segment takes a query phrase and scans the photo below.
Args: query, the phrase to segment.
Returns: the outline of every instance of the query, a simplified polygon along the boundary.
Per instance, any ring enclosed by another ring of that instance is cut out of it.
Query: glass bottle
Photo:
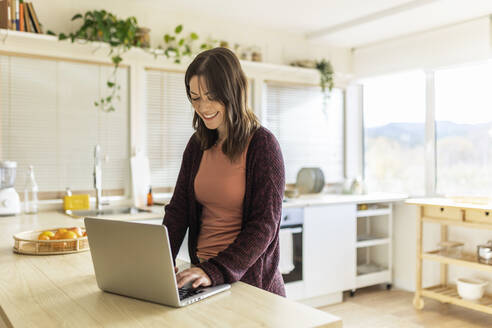
[[[35,180],[34,172],[32,164],[30,165],[26,179],[26,184],[24,190],[24,212],[29,214],[33,214],[38,212],[38,186]]]
[[[152,206],[153,204],[153,200],[152,189],[151,186],[147,195],[147,206]]]

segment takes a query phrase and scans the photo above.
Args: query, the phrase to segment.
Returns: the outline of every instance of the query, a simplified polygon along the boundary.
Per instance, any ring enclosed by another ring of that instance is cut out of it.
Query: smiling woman
[[[187,229],[189,233],[188,244],[189,253],[192,263],[196,266],[177,274],[178,287],[191,283],[193,287],[232,283],[239,280],[280,295],[285,295],[283,280],[278,268],[279,258],[279,225],[281,216],[283,193],[285,186],[285,167],[279,143],[272,133],[260,125],[256,116],[247,106],[247,81],[236,56],[227,48],[216,48],[200,53],[188,67],[185,77],[186,92],[194,110],[193,126],[196,131],[191,137],[184,152],[181,167],[173,196],[166,208],[163,224],[168,228],[173,256],[175,260]]]

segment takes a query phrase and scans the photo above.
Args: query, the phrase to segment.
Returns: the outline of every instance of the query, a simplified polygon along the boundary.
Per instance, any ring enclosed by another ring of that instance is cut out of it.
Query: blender
[[[0,161],[0,216],[4,216],[13,215],[20,213],[20,201],[19,196],[14,187],[14,183],[16,174],[17,163],[13,161]]]

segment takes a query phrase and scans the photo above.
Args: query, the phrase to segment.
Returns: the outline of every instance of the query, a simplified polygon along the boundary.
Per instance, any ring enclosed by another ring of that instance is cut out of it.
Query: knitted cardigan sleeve
[[[198,264],[210,277],[213,285],[225,283],[232,283],[238,281],[259,258],[277,237],[281,217],[283,194],[285,183],[285,169],[280,146],[273,134],[265,134],[258,140],[254,150],[253,157],[252,191],[251,208],[248,217],[243,218],[243,227],[234,242],[216,256],[203,263]]]
[[[191,174],[192,153],[193,151],[195,133],[190,139],[184,151],[180,170],[178,176],[173,195],[169,203],[165,207],[165,213],[163,221],[163,225],[167,226],[173,261],[175,260],[180,248],[189,225],[188,219],[189,203],[189,198],[190,196],[187,191]]]

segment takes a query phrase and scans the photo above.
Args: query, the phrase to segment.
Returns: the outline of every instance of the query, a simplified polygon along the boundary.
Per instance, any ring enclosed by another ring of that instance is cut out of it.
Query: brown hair
[[[245,149],[249,139],[260,126],[259,120],[252,110],[247,107],[247,80],[238,59],[233,52],[226,48],[220,47],[200,52],[188,67],[185,76],[185,85],[188,98],[191,103],[190,86],[190,81],[193,76],[204,78],[208,91],[214,94],[215,99],[220,102],[225,106],[225,114],[224,118],[227,134],[222,146],[223,153],[233,162]],[[208,129],[195,110],[193,120],[193,126],[196,131],[202,150],[206,150],[214,145],[218,138],[218,131]]]

